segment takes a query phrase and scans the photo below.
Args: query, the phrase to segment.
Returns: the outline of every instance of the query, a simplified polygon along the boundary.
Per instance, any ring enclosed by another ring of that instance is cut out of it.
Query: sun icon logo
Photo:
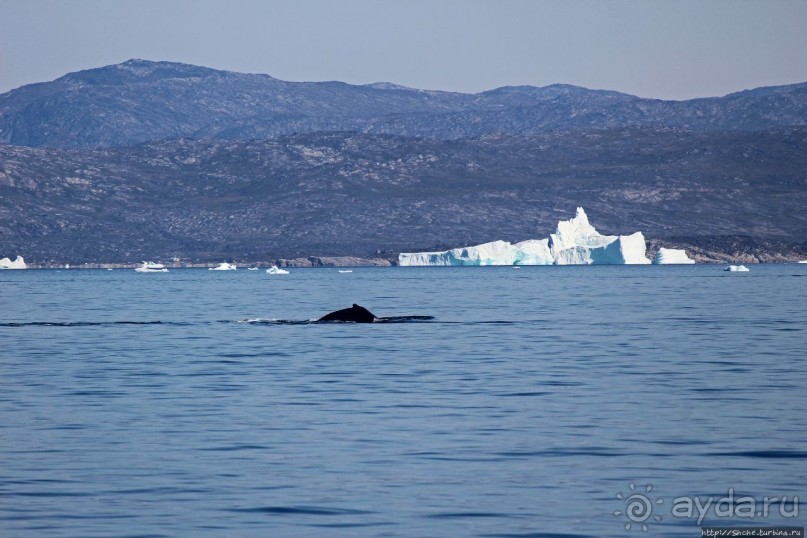
[[[644,486],[644,493],[636,493],[637,487],[634,483],[630,483],[628,488],[632,491],[627,497],[620,491],[615,497],[624,502],[624,510],[617,510],[612,514],[616,517],[625,516],[628,520],[625,526],[625,530],[630,530],[634,524],[641,525],[642,531],[648,531],[648,522],[654,521],[658,522],[663,519],[660,515],[653,514],[654,505],[659,505],[663,503],[663,499],[659,498],[654,500],[650,498],[649,494],[653,489],[652,485]]]

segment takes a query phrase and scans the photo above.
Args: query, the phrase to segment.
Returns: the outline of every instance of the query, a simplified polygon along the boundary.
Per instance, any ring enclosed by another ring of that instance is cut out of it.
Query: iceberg
[[[548,239],[541,240],[529,240],[513,244],[501,240],[474,246],[453,249],[441,252],[401,253],[399,257],[399,265],[406,266],[476,266],[499,265],[550,265],[554,262],[548,243]]]
[[[513,244],[500,240],[473,246],[458,248],[440,252],[400,253],[398,262],[400,266],[475,266],[498,265],[577,265],[600,264],[648,264],[652,262],[645,257],[646,249],[645,239],[641,231],[625,236],[601,236],[589,222],[583,207],[578,207],[574,218],[559,222],[555,233],[551,234],[549,238],[528,240]]]
[[[730,265],[726,267],[725,266],[724,271],[735,272],[748,272],[749,270],[746,266],[742,265]]]
[[[168,272],[168,270],[163,264],[159,263],[150,262],[144,261],[141,266],[137,267],[134,269],[136,272],[145,273]]]
[[[512,265],[516,263],[519,250],[517,246],[505,241],[496,241],[475,246],[459,248],[441,252],[400,253],[399,258],[399,265],[406,266],[475,266],[498,265]]]
[[[278,275],[282,275],[289,274],[289,271],[279,268],[277,266],[273,266],[267,269],[266,268],[266,273],[269,274]]]
[[[0,269],[27,269],[27,265],[24,260],[22,256],[18,255],[13,261],[7,257],[0,259]]]
[[[681,249],[660,248],[654,257],[653,264],[661,265],[670,264],[693,264],[696,262],[688,257],[685,250]]]
[[[223,262],[216,267],[208,268],[208,270],[213,271],[228,271],[237,270],[237,268],[236,264],[232,264],[225,262]]]

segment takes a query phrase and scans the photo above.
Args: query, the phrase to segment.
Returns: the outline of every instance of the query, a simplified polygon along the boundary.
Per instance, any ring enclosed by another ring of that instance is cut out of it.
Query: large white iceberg
[[[27,265],[25,262],[23,257],[18,255],[15,260],[11,260],[7,257],[0,259],[0,269],[27,269]]]
[[[646,249],[645,239],[640,231],[627,236],[605,236],[598,233],[590,224],[583,208],[577,208],[576,216],[569,220],[559,222],[555,233],[546,239],[522,241],[514,244],[504,241],[496,241],[479,245],[435,252],[401,253],[399,257],[399,265],[403,266],[524,265],[575,265],[598,264],[650,264],[645,255]]]
[[[688,257],[685,250],[681,249],[671,249],[662,247],[657,252],[652,263],[657,265],[668,264],[693,264],[696,262]]]

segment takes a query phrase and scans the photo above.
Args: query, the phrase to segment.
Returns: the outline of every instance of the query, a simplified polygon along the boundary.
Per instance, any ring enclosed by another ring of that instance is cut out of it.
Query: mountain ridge
[[[505,86],[474,94],[414,89],[385,82],[357,86],[341,82],[291,82],[260,74],[246,74],[178,63],[131,60],[122,63],[67,74],[53,81],[23,86],[0,95],[0,143],[37,147],[86,148],[121,147],[162,139],[183,138],[217,138],[242,140],[321,131],[350,131],[443,139],[458,139],[492,135],[531,135],[554,130],[636,127],[668,127],[715,131],[751,131],[807,124],[807,83],[744,90],[723,96],[679,101],[648,99],[609,90],[594,90],[566,84],[543,86]]]

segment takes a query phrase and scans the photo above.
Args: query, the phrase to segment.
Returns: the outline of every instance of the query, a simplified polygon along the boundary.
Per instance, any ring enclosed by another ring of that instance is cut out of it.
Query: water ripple
[[[230,512],[251,513],[260,513],[282,515],[304,515],[327,516],[350,516],[372,514],[373,512],[351,509],[313,506],[263,506],[261,507],[239,508],[231,508],[225,510]]]

